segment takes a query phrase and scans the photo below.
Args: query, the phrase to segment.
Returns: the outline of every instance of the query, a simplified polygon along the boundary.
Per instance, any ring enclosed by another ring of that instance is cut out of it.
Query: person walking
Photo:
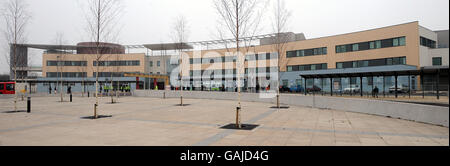
[[[378,98],[378,94],[379,90],[377,86],[374,87],[376,88],[374,88],[372,93],[372,97],[374,97]]]
[[[49,86],[49,94],[51,94],[52,89],[50,84]]]

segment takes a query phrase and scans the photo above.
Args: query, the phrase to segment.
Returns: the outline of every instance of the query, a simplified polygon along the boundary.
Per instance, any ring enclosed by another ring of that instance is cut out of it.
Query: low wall
[[[315,108],[339,110],[353,112],[370,114],[402,119],[426,123],[448,127],[449,125],[449,111],[448,107],[435,106],[387,101],[364,99],[346,98],[342,98],[322,96],[307,96],[291,94],[282,94],[280,97],[280,103],[295,106],[313,107]],[[191,91],[183,91],[183,98],[202,99],[233,100],[237,100],[237,93],[233,92],[213,92]],[[141,91],[137,90],[133,95],[139,97],[150,97],[161,98],[165,95],[166,98],[176,98],[180,96],[179,91]],[[275,103],[275,98],[260,98],[260,94],[254,93],[241,93],[241,101]]]

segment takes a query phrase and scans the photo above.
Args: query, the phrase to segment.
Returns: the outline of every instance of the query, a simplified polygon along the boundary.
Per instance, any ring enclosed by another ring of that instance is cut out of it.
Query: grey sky
[[[292,15],[289,30],[296,33],[303,32],[307,38],[313,38],[340,34],[386,26],[415,21],[419,21],[419,24],[432,30],[438,30],[449,29],[449,0],[375,0],[286,0],[287,7],[292,11]],[[125,12],[121,20],[123,27],[120,37],[120,44],[147,44],[171,41],[169,34],[173,18],[182,13],[188,19],[190,31],[189,40],[195,41],[215,39],[213,35],[217,19],[212,0],[124,0]],[[28,8],[33,17],[27,29],[29,43],[51,44],[57,32],[63,33],[68,44],[75,44],[82,41],[86,41],[87,37],[84,33],[85,22],[82,8],[84,0],[27,0]],[[260,34],[271,33],[270,17],[272,8],[268,7],[263,24],[264,28]],[[3,57],[0,64],[0,73],[8,73],[8,68]],[[41,59],[38,52],[35,58],[33,64],[41,65]],[[1,28],[4,28],[3,21]]]

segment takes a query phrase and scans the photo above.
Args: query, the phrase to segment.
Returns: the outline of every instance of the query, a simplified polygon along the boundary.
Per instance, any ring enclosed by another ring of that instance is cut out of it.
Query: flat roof
[[[437,74],[440,70],[443,73],[448,73],[449,66],[443,66],[423,67],[418,70],[416,66],[404,65],[393,65],[391,66],[387,66],[367,67],[357,68],[335,69],[323,70],[307,71],[300,74],[299,75],[304,78],[328,78],[351,77],[356,77],[379,76],[394,76],[396,75],[400,76],[409,75],[432,74]]]
[[[186,43],[163,43],[159,44],[145,44],[143,45],[144,47],[149,49],[153,51],[173,50],[182,49],[193,49],[193,46],[190,45]]]

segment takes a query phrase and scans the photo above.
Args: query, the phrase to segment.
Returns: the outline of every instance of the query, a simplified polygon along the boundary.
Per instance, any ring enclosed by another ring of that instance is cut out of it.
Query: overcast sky
[[[307,38],[314,38],[358,31],[415,21],[419,21],[419,24],[432,30],[440,30],[449,29],[449,0],[329,0],[285,0],[288,8],[292,13],[291,21],[289,25],[289,30],[296,33],[304,33]],[[125,45],[138,44],[147,44],[163,42],[171,42],[169,35],[173,20],[178,15],[184,15],[188,20],[190,32],[189,41],[198,41],[214,39],[215,29],[218,18],[215,11],[212,0],[124,0],[124,13],[121,19],[123,28],[120,35],[120,43]],[[27,30],[29,43],[40,44],[52,44],[57,32],[63,33],[67,44],[75,44],[82,41],[86,41],[87,37],[83,30],[86,26],[83,11],[84,0],[25,0],[28,4],[29,12],[33,15]],[[267,13],[263,23],[265,29],[258,34],[271,33],[270,16],[271,7],[267,7]],[[9,73],[8,68],[3,57],[0,64],[0,73]],[[41,65],[41,57],[35,57],[32,65]],[[1,28],[5,28],[2,22]]]

